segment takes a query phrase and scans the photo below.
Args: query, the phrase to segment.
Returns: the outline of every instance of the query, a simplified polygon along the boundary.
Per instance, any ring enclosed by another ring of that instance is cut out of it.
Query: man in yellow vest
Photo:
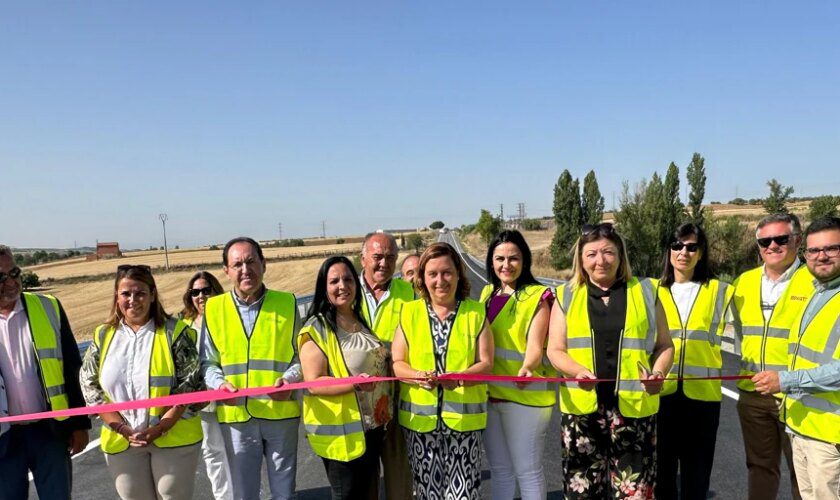
[[[77,345],[64,310],[56,299],[50,296],[22,292],[21,269],[15,265],[13,254],[7,246],[0,246],[0,376],[5,382],[9,414],[18,415],[85,406],[78,378],[81,361]],[[15,500],[28,498],[29,481],[27,472],[31,471],[39,498],[50,499],[69,499],[71,494],[72,464],[70,456],[83,450],[88,442],[88,430],[91,426],[88,416],[43,420],[13,424],[7,434],[6,450],[0,457],[1,498]]]
[[[393,279],[399,250],[395,239],[391,234],[378,232],[366,235],[362,247],[360,259],[363,270],[361,278],[362,306],[363,314],[371,329],[383,342],[389,351],[399,320],[400,311],[403,303],[414,300],[414,290],[412,285],[404,280]],[[385,440],[381,458],[384,471],[385,491],[387,499],[408,499],[413,497],[413,483],[405,439],[399,425],[393,422],[387,426]],[[394,395],[395,408],[393,414],[397,415],[397,406],[399,399],[398,393]]]
[[[740,355],[740,375],[751,375],[764,370],[780,370],[786,367],[789,329],[794,319],[803,307],[813,287],[811,274],[796,256],[801,242],[801,226],[798,218],[791,214],[774,214],[766,217],[758,223],[756,238],[763,265],[742,273],[733,284],[735,289],[731,310],[734,316],[736,354]],[[739,395],[737,406],[744,442],[748,474],[748,500],[776,499],[780,480],[780,456],[784,453],[790,472],[791,489],[795,500],[799,497],[792,461],[790,442],[779,419],[781,394],[761,395],[750,380],[738,381]]]
[[[210,298],[206,304],[200,355],[206,384],[211,389],[225,389],[235,396],[216,407],[229,461],[233,494],[236,500],[260,499],[261,472],[263,457],[267,460],[268,480],[272,500],[294,498],[300,409],[298,402],[286,391],[260,397],[235,397],[237,389],[249,387],[281,386],[285,383],[299,382],[302,378],[294,340],[301,324],[294,294],[268,290],[262,282],[267,265],[260,245],[252,238],[238,237],[228,242],[223,249],[223,270],[234,286],[231,292]]]
[[[804,254],[808,268],[815,278],[815,290],[809,298],[807,305],[791,326],[788,369],[783,371],[763,371],[753,378],[757,390],[765,394],[785,393],[783,419],[791,438],[794,465],[802,498],[817,500],[840,498],[840,217],[828,217],[813,221],[805,232],[806,246]]]

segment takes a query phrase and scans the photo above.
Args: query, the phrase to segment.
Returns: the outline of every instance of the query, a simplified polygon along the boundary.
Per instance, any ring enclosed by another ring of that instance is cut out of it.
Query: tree
[[[569,171],[565,169],[559,177],[554,189],[554,199],[553,210],[555,222],[555,230],[550,249],[552,266],[557,270],[568,269],[572,263],[571,249],[579,235],[582,221],[580,189],[578,179],[573,179]]]
[[[33,272],[26,271],[21,274],[22,287],[25,289],[29,289],[36,288],[40,286],[40,280],[37,274]]]
[[[809,219],[812,221],[824,217],[838,217],[838,205],[840,205],[840,196],[826,195],[824,196],[815,197],[811,202],[809,209]]]
[[[601,195],[594,170],[590,170],[590,172],[585,176],[583,184],[583,192],[581,202],[581,206],[582,220],[584,224],[598,224],[603,217],[604,205],[604,197]]]
[[[685,220],[685,208],[680,200],[679,193],[680,185],[678,168],[674,162],[671,162],[666,173],[663,185],[664,197],[666,208],[664,215],[663,225],[667,230],[661,243],[663,247],[668,243],[667,239],[670,232],[673,232],[682,221]]]
[[[419,253],[425,248],[425,244],[421,235],[417,233],[411,233],[406,239],[407,247],[413,250],[417,253]]]
[[[529,231],[537,231],[543,229],[540,219],[526,218],[521,221],[521,229]]]
[[[441,229],[445,226],[444,222],[438,220],[433,222],[429,225],[429,228],[433,230],[437,230]]]
[[[706,178],[704,165],[705,160],[701,154],[695,152],[687,169],[687,178],[690,189],[688,204],[688,212],[689,220],[695,224],[702,225],[704,218],[704,212],[702,204],[705,193]]]
[[[758,255],[755,251],[754,234],[751,228],[744,224],[737,216],[719,217],[711,216],[706,222],[706,232],[709,243],[709,260],[712,271],[716,273],[720,279],[731,283],[739,274],[757,265],[759,260]]]
[[[659,173],[654,173],[650,181],[642,180],[632,192],[628,183],[624,183],[618,211],[615,215],[618,229],[624,237],[634,274],[641,276],[655,277],[660,275],[664,243],[675,228],[670,226],[670,221],[676,216],[668,212],[672,210],[670,200],[666,200],[666,191]]]
[[[785,186],[780,183],[774,178],[767,182],[770,192],[767,198],[762,201],[762,205],[767,214],[789,213],[786,204],[794,190],[793,186]]]
[[[503,228],[502,220],[498,217],[494,217],[488,210],[482,209],[480,217],[476,225],[476,229],[484,242],[489,244]]]

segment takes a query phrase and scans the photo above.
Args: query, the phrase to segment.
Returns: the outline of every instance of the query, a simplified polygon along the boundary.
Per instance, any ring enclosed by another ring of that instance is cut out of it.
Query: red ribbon
[[[271,394],[277,392],[350,384],[364,384],[402,380],[397,377],[366,377],[356,376],[345,378],[327,378],[314,381],[285,384],[279,388],[271,386],[239,389],[235,392],[229,392],[221,389],[209,390],[122,402],[12,416],[0,417],[0,422],[15,422],[96,414],[108,412],[143,409],[155,407],[167,407],[225,400]],[[615,382],[617,379],[582,379],[558,377],[530,377],[452,373],[438,375],[437,380],[461,380],[469,382],[522,382],[526,383],[541,382]],[[733,380],[750,379],[751,375],[730,375],[728,376],[679,378],[669,378],[665,380]],[[418,380],[412,378],[403,380]]]

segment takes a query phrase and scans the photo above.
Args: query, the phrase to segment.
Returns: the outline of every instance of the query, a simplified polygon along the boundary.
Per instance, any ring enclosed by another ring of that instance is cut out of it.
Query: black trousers
[[[385,433],[384,426],[365,432],[366,449],[364,454],[359,458],[346,462],[338,461],[324,458],[323,460],[331,490],[331,499],[336,500],[378,500],[379,473],[380,473],[379,461],[382,451]],[[393,421],[387,425],[397,425]]]
[[[660,398],[660,407],[657,419],[657,456],[658,470],[655,490],[657,499],[672,500],[706,500],[714,458],[717,431],[719,424],[721,403],[694,400],[686,397],[680,385],[676,393]],[[679,489],[676,481],[679,471]]]

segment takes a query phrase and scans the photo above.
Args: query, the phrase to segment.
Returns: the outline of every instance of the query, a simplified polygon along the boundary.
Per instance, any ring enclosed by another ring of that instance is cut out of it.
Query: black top
[[[627,302],[626,281],[618,280],[607,290],[603,290],[587,281],[588,297],[587,311],[594,339],[595,375],[599,378],[616,378],[617,374],[620,338],[625,325]],[[598,403],[613,407],[617,402],[615,391],[616,383],[598,383],[597,388]],[[608,304],[603,303],[602,297],[609,297]]]

